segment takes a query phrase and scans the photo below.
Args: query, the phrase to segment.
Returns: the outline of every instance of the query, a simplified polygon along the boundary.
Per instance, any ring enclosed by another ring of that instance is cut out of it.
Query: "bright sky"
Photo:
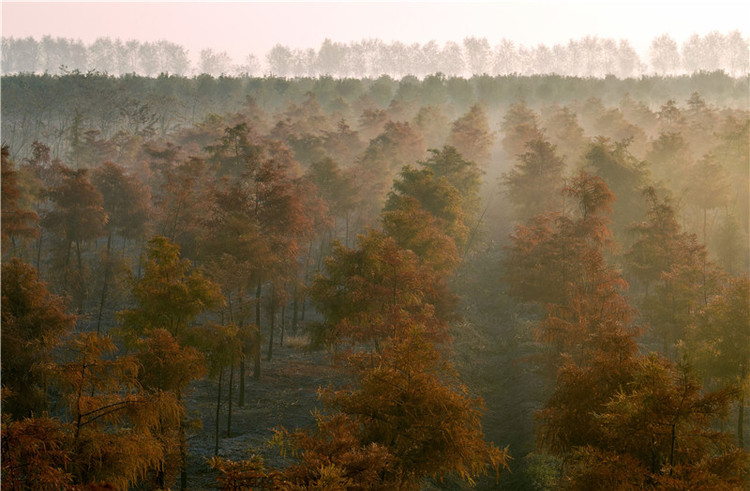
[[[459,41],[468,36],[486,37],[493,45],[504,37],[525,45],[565,43],[570,39],[591,35],[629,40],[639,52],[645,53],[653,37],[667,32],[680,43],[694,33],[705,34],[715,29],[724,33],[737,29],[747,37],[750,32],[750,2],[719,0],[715,1],[643,0],[619,1],[514,1],[455,2],[210,2],[2,2],[2,35],[8,37],[32,36],[38,39],[43,35],[80,39],[87,44],[100,37],[153,41],[163,39],[182,45],[194,56],[204,47],[226,52],[239,63],[251,51],[261,58],[276,42],[295,48],[317,48],[325,38],[344,42],[369,38],[412,43]]]

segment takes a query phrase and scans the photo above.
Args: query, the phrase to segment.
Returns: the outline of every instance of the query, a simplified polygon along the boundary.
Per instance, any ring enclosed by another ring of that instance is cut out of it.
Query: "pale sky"
[[[185,46],[194,57],[203,47],[225,51],[238,63],[250,52],[261,58],[276,42],[295,48],[317,48],[325,38],[343,42],[372,38],[410,43],[460,41],[467,36],[486,37],[493,45],[503,38],[525,45],[564,43],[588,35],[630,40],[636,50],[645,54],[653,37],[667,32],[680,43],[694,33],[703,35],[713,30],[725,32],[740,30],[746,38],[750,32],[750,2],[732,1],[545,1],[424,2],[126,2],[2,2],[2,36],[40,38],[44,35],[79,39],[88,45],[98,37],[154,41],[163,39]]]

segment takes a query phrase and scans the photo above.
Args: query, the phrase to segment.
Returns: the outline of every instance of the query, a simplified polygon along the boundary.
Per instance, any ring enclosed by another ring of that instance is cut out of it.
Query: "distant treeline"
[[[2,38],[2,74],[43,73],[56,74],[74,71],[86,72],[95,71],[112,75],[133,74],[153,76],[163,73],[187,76],[200,74],[221,75],[272,75],[282,77],[311,77],[328,75],[340,78],[414,75],[420,77],[440,72],[448,76],[554,74],[579,77],[603,77],[609,75],[625,78],[649,74],[670,75],[722,70],[734,78],[747,75],[750,64],[750,43],[738,30],[725,34],[714,31],[704,36],[695,34],[680,44],[667,34],[654,38],[644,60],[628,41],[590,36],[570,41],[566,44],[523,46],[506,39],[494,46],[485,38],[468,37],[461,42],[410,44],[370,39],[346,43],[324,40],[318,49],[293,49],[277,43],[262,59],[250,52],[242,61],[234,60],[226,53],[204,48],[193,61],[190,52],[180,45],[163,40],[154,42],[100,38],[88,45],[79,40],[44,36],[40,41],[33,38]]]
[[[129,134],[162,135],[203,121],[208,115],[240,111],[249,96],[264,112],[273,113],[285,110],[290,103],[301,104],[312,94],[326,111],[348,121],[366,123],[362,118],[377,117],[382,112],[405,115],[413,113],[415,108],[448,104],[460,113],[477,103],[486,106],[493,121],[498,121],[507,107],[521,99],[533,106],[555,103],[564,104],[596,98],[605,104],[618,105],[625,99],[632,98],[657,109],[669,99],[686,101],[694,91],[700,93],[708,104],[743,109],[749,105],[750,78],[733,79],[722,72],[700,73],[689,76],[665,77],[655,76],[621,80],[611,76],[603,79],[549,76],[475,76],[471,78],[447,77],[441,74],[426,76],[421,80],[412,75],[397,79],[387,76],[362,79],[255,77],[170,76],[162,75],[156,78],[128,75],[117,77],[96,73],[77,73],[60,76],[24,74],[2,77],[2,142],[9,145],[14,158],[26,156],[34,140],[46,141],[55,157],[62,157],[70,151],[70,134],[74,127],[96,128],[105,139],[123,131]],[[365,114],[366,108],[378,108]]]

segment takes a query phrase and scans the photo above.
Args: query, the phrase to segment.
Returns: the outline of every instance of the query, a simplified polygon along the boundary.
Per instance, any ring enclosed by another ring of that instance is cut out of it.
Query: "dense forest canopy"
[[[232,69],[225,55],[205,51],[196,76],[182,47],[169,44],[100,40],[90,46],[64,39],[3,39],[2,126],[2,489],[176,488],[267,489],[454,489],[476,484],[480,489],[747,489],[750,477],[746,415],[750,377],[750,87],[745,38],[714,33],[678,45],[666,35],[653,41],[650,61],[641,61],[627,43],[589,37],[553,48],[491,47],[481,38],[443,46],[328,42],[303,54],[278,45],[266,58],[273,76],[251,76],[257,68]],[[82,64],[57,72],[72,55]]]

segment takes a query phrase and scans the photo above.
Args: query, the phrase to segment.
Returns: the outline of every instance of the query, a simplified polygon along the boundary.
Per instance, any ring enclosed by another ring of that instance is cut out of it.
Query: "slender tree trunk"
[[[349,230],[350,218],[350,214],[347,210],[346,214],[345,225],[346,232],[345,230],[345,245],[348,249],[349,245]]]
[[[68,275],[70,259],[71,255],[72,241],[68,241],[67,244],[66,258],[65,263],[63,279],[63,284],[67,286],[68,280]]]
[[[242,349],[240,354],[239,367],[239,388],[238,407],[244,407],[245,397],[245,359],[248,348],[247,341],[243,335]],[[243,289],[239,289],[239,300],[240,319],[239,324],[240,331],[243,330],[244,323],[243,300],[244,296],[243,293]]]
[[[292,321],[291,326],[293,335],[297,335],[298,319],[298,281],[295,277],[295,282],[293,290],[292,316]]]
[[[41,255],[43,240],[43,234],[44,230],[41,226],[39,232],[39,237],[37,241],[36,267],[37,271],[41,274],[41,267],[40,269],[41,261]]]
[[[222,386],[223,368],[220,369],[218,384],[218,390],[216,411],[215,430],[215,442],[214,455],[217,456],[218,455],[219,445],[220,410],[221,400]]]
[[[271,308],[270,316],[270,322],[269,341],[267,353],[267,361],[272,361],[274,339],[275,321],[275,317],[276,313],[274,308]]]
[[[83,277],[82,257],[81,252],[80,244],[80,240],[76,240],[75,242],[76,246],[76,250],[77,262],[78,270],[80,281],[82,281]]]
[[[671,440],[669,460],[670,468],[670,475],[672,475],[673,468],[674,462],[674,449],[676,436],[675,435],[675,426],[676,426],[673,422],[671,430]]]
[[[239,363],[239,384],[238,407],[244,407],[245,399],[245,353],[243,348],[243,352],[241,355]]]
[[[234,366],[234,362],[230,367],[229,379],[228,384],[228,409],[227,432],[227,438],[231,438],[231,432],[232,410],[232,400],[233,384]]]
[[[738,436],[738,445],[740,449],[745,449],[744,434],[744,416],[745,398],[743,394],[739,399],[738,418],[737,428]]]
[[[274,338],[275,322],[276,313],[275,309],[276,307],[275,300],[275,286],[276,285],[272,284],[271,296],[269,318],[270,316],[269,345],[268,343],[267,361],[272,361]]]
[[[105,303],[107,295],[109,277],[111,264],[110,257],[112,237],[111,231],[108,236],[106,253],[104,277],[103,282],[102,292],[100,300],[99,310],[97,320],[97,325],[96,330],[97,334],[100,334],[102,316]]]
[[[739,401],[737,429],[738,435],[738,445],[740,449],[745,449],[744,430],[744,418],[745,398],[745,394],[743,390],[740,395]],[[741,380],[744,381],[747,379],[747,367],[743,365],[741,372]]]
[[[186,433],[184,407],[182,403],[182,396],[181,391],[178,390],[177,397],[181,410],[179,425],[180,464],[180,487],[181,491],[185,491],[187,488],[187,448]]]
[[[281,310],[281,324],[280,337],[279,346],[283,346],[284,342],[285,330],[285,320],[286,304],[283,304]]]
[[[254,370],[253,376],[258,381],[261,377],[261,337],[260,333],[261,323],[260,324],[261,316],[261,308],[260,304],[262,291],[262,284],[259,279],[256,291],[256,298],[255,313],[257,330],[257,339],[253,346]]]
[[[140,237],[140,244],[138,256],[138,259],[137,278],[141,278],[142,276],[143,254],[144,243],[144,239]]]

